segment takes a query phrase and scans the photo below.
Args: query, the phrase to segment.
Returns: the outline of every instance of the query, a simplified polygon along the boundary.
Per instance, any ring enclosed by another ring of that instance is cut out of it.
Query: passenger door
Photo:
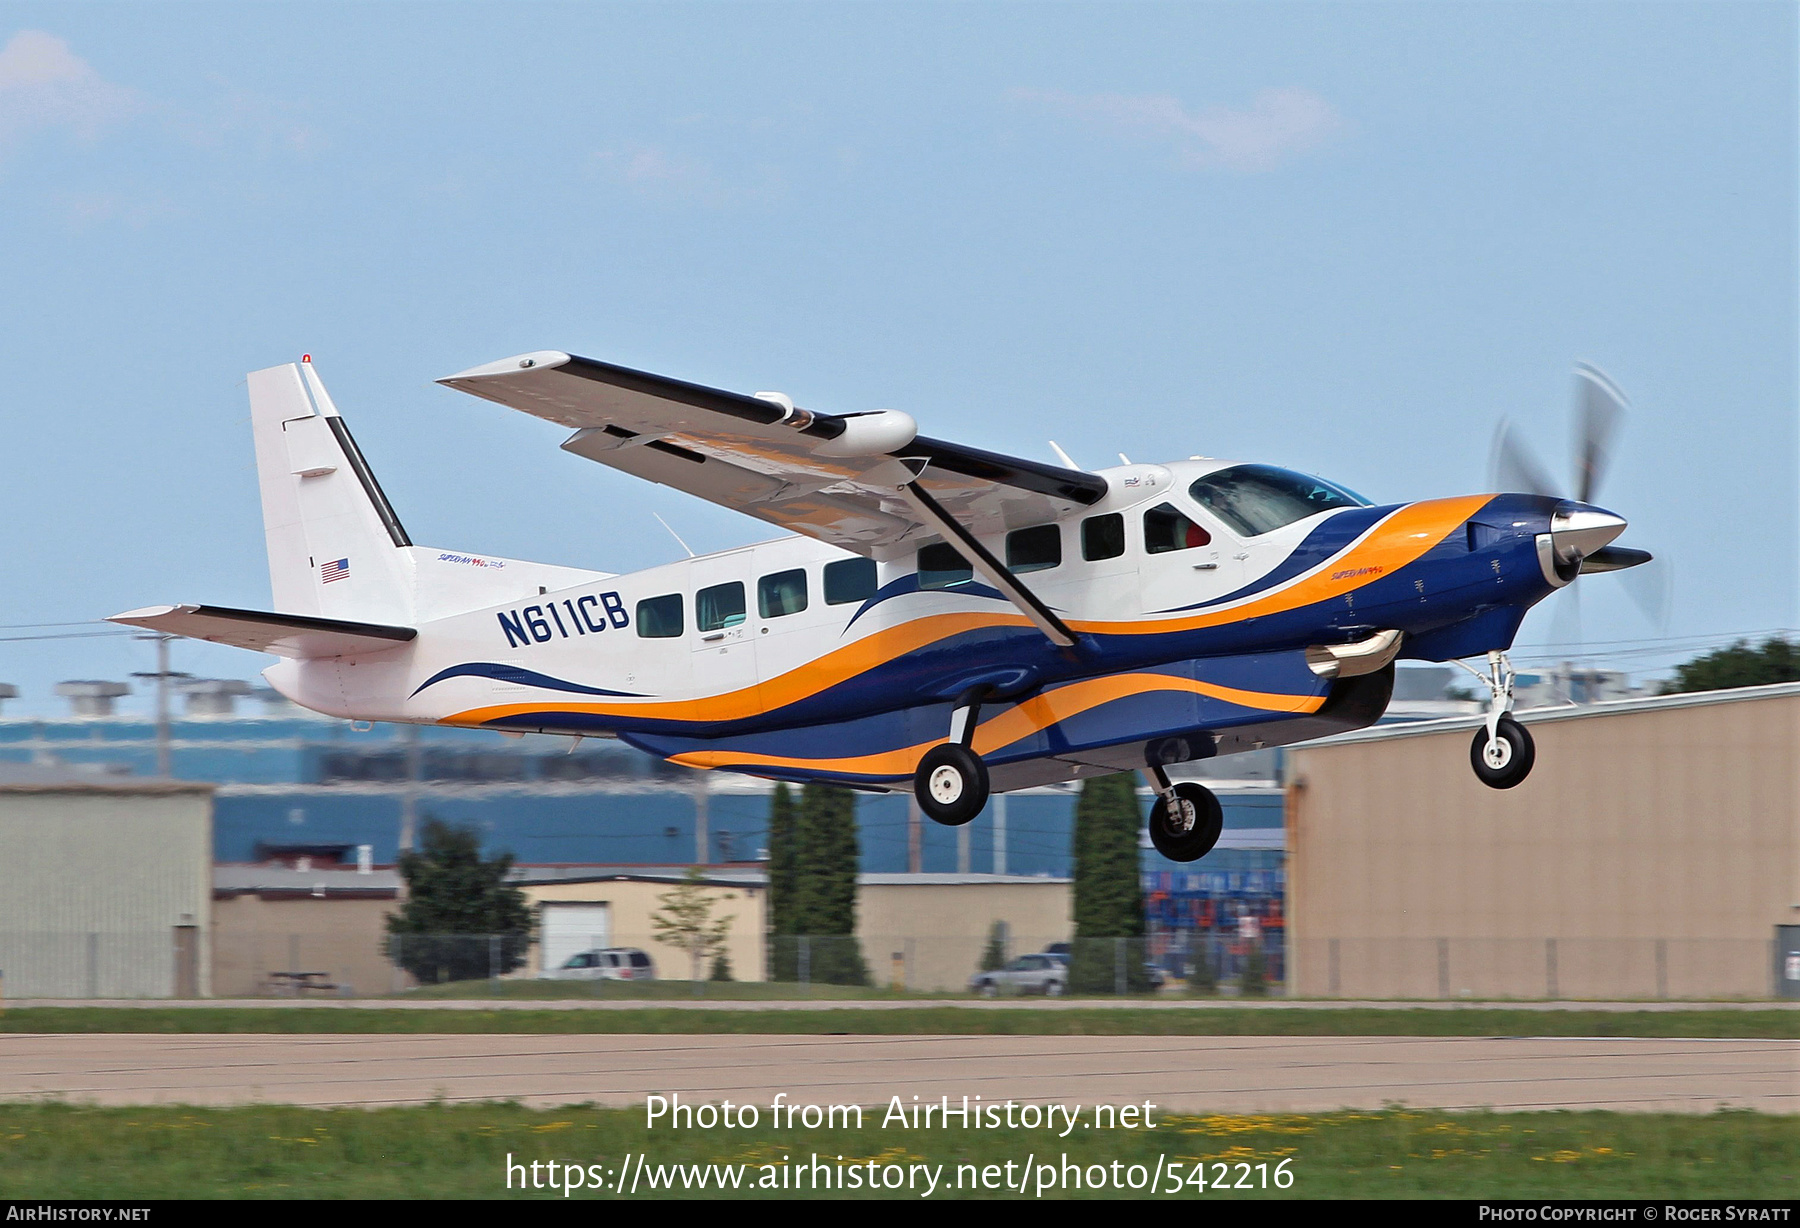
[[[735,555],[715,560],[697,560],[691,565],[693,626],[688,634],[692,651],[694,693],[715,697],[751,689],[748,711],[756,710],[757,663],[748,591],[755,578],[744,573],[749,567],[749,557]]]

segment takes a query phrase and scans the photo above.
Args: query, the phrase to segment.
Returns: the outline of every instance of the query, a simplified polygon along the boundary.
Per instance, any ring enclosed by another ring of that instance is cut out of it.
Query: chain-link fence
[[[1280,935],[1192,931],[1094,938],[1008,933],[1001,926],[980,934],[773,935],[755,947],[711,948],[652,934],[611,932],[575,941],[565,934],[549,953],[532,935],[393,935],[368,929],[302,932],[174,929],[160,933],[0,932],[0,992],[7,998],[330,997],[689,997],[748,998],[898,996],[945,997],[1285,995],[1310,998],[1700,1000],[1775,997],[1779,972],[1773,941],[1721,939],[1323,939],[1284,942]]]

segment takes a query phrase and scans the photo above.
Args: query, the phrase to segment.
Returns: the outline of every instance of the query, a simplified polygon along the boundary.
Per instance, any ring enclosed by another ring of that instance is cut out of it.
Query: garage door
[[[583,951],[610,946],[610,906],[603,902],[550,902],[543,905],[541,966],[547,971],[560,968],[568,958]]]

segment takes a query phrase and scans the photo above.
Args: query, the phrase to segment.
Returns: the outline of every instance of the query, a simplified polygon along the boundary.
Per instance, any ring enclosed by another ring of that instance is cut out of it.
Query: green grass
[[[1735,1111],[1702,1116],[1557,1112],[1449,1114],[1402,1109],[1310,1115],[1157,1117],[1157,1130],[1091,1129],[1086,1117],[1066,1139],[1047,1129],[882,1129],[880,1108],[866,1112],[862,1128],[773,1129],[764,1110],[760,1129],[648,1130],[642,1109],[563,1108],[541,1112],[504,1104],[325,1110],[270,1106],[235,1108],[96,1108],[36,1103],[0,1105],[0,1198],[506,1198],[506,1165],[550,1160],[617,1171],[630,1155],[645,1154],[651,1164],[747,1164],[750,1183],[818,1154],[835,1170],[837,1158],[884,1165],[943,1164],[941,1182],[955,1183],[958,1164],[1046,1163],[1145,1165],[1204,1162],[1209,1188],[1181,1196],[1214,1200],[1274,1197],[1343,1198],[1793,1198],[1800,1169],[1800,1133],[1790,1118]],[[1221,1170],[1233,1182],[1257,1180],[1257,1164],[1272,1168],[1284,1159],[1297,1178],[1290,1189],[1210,1189]],[[1120,1197],[1130,1191],[1082,1189],[1046,1195]],[[639,1197],[678,1197],[682,1191],[649,1190],[640,1183]],[[515,1190],[512,1197],[563,1197],[559,1192]],[[574,1197],[615,1198],[618,1193],[575,1190]],[[972,1196],[941,1185],[936,1197]]]
[[[1223,1007],[1192,1011],[1113,1009],[1003,1010],[957,1007],[860,1009],[845,1007],[791,1010],[634,1008],[612,1010],[269,1008],[25,1008],[0,1011],[0,1032],[163,1033],[488,1033],[974,1035],[1584,1036],[1793,1038],[1800,1034],[1800,1013],[1780,1011],[1533,1011],[1499,1008],[1278,1010]]]

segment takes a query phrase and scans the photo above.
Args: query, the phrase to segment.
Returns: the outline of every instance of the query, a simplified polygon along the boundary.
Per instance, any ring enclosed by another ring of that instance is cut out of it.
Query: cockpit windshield
[[[1351,491],[1321,479],[1268,465],[1248,464],[1221,469],[1194,482],[1189,493],[1193,499],[1244,537],[1260,536],[1323,511],[1339,508],[1370,506],[1369,501]]]

